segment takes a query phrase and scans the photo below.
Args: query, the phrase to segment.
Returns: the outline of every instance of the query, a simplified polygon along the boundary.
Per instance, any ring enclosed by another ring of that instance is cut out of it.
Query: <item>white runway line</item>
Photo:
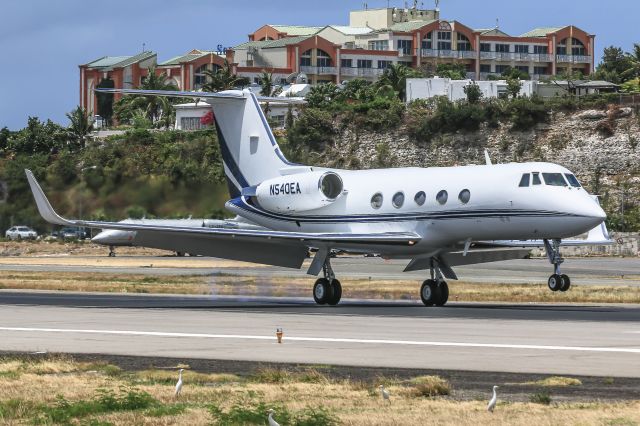
[[[640,354],[640,348],[602,347],[572,346],[540,345],[505,344],[459,342],[425,341],[339,338],[313,337],[301,337],[287,336],[285,341],[341,343],[397,345],[418,346],[449,347],[485,348],[532,350],[568,351],[612,353],[627,353]],[[17,332],[34,332],[80,334],[92,334],[134,336],[164,337],[177,338],[233,339],[246,340],[266,340],[275,341],[274,336],[248,335],[218,334],[188,333],[144,331],[120,330],[63,329],[48,328],[6,327],[0,327],[0,331]]]

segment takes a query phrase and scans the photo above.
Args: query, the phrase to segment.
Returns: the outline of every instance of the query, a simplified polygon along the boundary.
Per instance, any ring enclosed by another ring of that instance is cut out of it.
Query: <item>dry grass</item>
[[[577,386],[581,386],[582,382],[576,378],[565,377],[559,376],[552,376],[544,379],[533,382],[523,383],[526,385],[534,385],[546,387],[558,387]]]
[[[112,411],[75,419],[71,423],[106,422],[116,425],[142,424],[155,425],[185,424],[196,425],[212,424],[215,420],[209,408],[213,404],[225,412],[235,407],[275,406],[292,413],[299,413],[310,408],[323,409],[341,424],[354,425],[462,425],[493,424],[499,425],[614,424],[637,424],[640,420],[640,402],[610,403],[579,403],[543,405],[528,403],[517,403],[501,400],[493,414],[485,412],[486,401],[459,401],[433,396],[429,398],[405,391],[420,384],[431,386],[442,395],[444,389],[450,390],[447,383],[438,377],[418,377],[406,382],[392,383],[388,388],[392,396],[392,404],[384,404],[373,382],[367,386],[355,386],[348,381],[332,381],[323,376],[322,383],[298,380],[306,372],[288,372],[286,381],[274,383],[258,382],[257,377],[243,378],[231,375],[203,374],[185,371],[183,394],[177,402],[173,395],[175,371],[159,370],[148,370],[111,377],[102,372],[103,364],[81,364],[69,359],[47,358],[37,361],[4,358],[0,364],[0,373],[16,373],[20,377],[0,376],[0,387],[4,390],[0,397],[0,423],[7,424],[31,423],[43,410],[56,405],[56,395],[62,395],[72,404],[88,400],[99,388],[115,390],[135,385],[140,392],[147,392],[156,404],[150,409]],[[262,372],[264,376],[274,375],[272,371]],[[321,374],[314,370],[313,375]]]
[[[130,274],[60,272],[53,273],[43,272],[8,272],[0,275],[0,289],[64,291],[86,291],[132,293],[215,295],[273,296],[309,297],[312,279],[300,278],[275,278],[265,279],[247,276],[166,276]],[[637,287],[627,286],[587,286],[573,285],[569,292],[549,292],[545,284],[485,284],[458,282],[449,282],[450,294],[450,301],[468,302],[555,303],[640,303],[640,292]],[[419,282],[388,280],[377,281],[361,280],[343,280],[343,298],[418,300]]]

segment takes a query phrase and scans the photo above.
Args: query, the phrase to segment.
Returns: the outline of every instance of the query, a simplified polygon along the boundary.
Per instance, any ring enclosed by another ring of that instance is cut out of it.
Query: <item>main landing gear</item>
[[[323,267],[323,272],[324,278],[321,278],[316,281],[313,287],[313,297],[316,303],[322,305],[328,304],[329,305],[337,305],[341,299],[342,291],[341,283],[336,279],[330,264],[330,257],[327,257]]]
[[[109,248],[109,252],[108,256],[111,257],[115,257],[116,255],[115,251],[115,247],[110,245]]]
[[[545,247],[549,261],[554,267],[554,273],[548,278],[548,286],[551,291],[556,292],[558,291],[565,292],[569,289],[571,284],[570,279],[567,275],[560,273],[560,265],[565,261],[561,256],[560,247],[561,240],[557,239],[551,241],[547,240],[544,240]]]
[[[431,266],[431,279],[425,280],[422,285],[420,291],[421,299],[424,305],[429,307],[434,306],[443,306],[447,303],[449,296],[449,291],[448,286],[440,270],[434,261]]]

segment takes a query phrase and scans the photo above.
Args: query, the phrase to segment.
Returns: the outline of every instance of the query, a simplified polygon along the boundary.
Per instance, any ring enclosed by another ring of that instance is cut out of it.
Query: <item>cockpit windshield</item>
[[[563,177],[564,176],[560,173],[542,173],[543,178],[546,184],[546,185],[553,186],[568,186],[567,183]]]
[[[573,174],[566,173],[565,176],[570,185],[577,188],[581,187],[581,185],[577,179]]]

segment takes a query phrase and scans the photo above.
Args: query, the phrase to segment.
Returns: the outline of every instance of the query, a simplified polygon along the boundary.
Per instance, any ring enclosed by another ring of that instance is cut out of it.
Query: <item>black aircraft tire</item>
[[[560,274],[561,283],[560,290],[561,292],[565,292],[568,291],[571,285],[571,283],[570,279],[567,275],[563,274],[561,276]]]
[[[561,276],[557,274],[554,274],[549,277],[548,282],[548,286],[551,291],[556,292],[561,289]]]
[[[328,280],[323,278],[319,278],[315,283],[313,287],[313,296],[314,300],[317,304],[322,305],[327,304],[332,297],[332,288]]]
[[[433,306],[440,297],[440,293],[439,288],[435,280],[428,280],[424,281],[421,287],[420,292],[421,299],[424,305],[428,307]]]
[[[333,306],[337,305],[340,301],[342,293],[342,289],[340,281],[339,280],[335,279],[331,281],[331,296],[329,300],[327,302],[328,304]]]
[[[440,307],[445,305],[447,303],[449,296],[449,291],[447,283],[443,281],[438,287],[439,291],[439,297],[437,301],[436,300],[435,305]]]

